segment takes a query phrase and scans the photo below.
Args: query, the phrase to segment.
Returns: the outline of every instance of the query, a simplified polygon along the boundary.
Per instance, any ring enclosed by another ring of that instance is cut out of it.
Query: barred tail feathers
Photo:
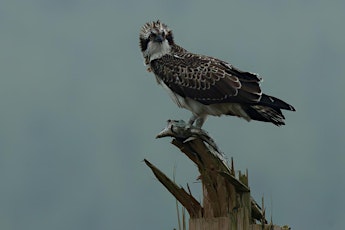
[[[256,120],[266,122],[270,122],[278,126],[285,125],[284,121],[285,117],[284,116],[279,108],[270,107],[261,105],[249,105],[244,108],[245,111],[252,120]]]
[[[295,111],[295,108],[291,105],[287,103],[282,100],[275,97],[264,94],[263,94],[261,98],[259,103],[260,105],[264,105],[269,107],[273,107],[279,109],[294,111]]]

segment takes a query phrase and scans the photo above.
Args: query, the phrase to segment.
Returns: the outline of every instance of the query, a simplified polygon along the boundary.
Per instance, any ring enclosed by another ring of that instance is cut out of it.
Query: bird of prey
[[[248,121],[253,120],[266,122],[270,122],[277,126],[284,125],[284,116],[281,110],[286,110],[295,111],[294,107],[283,101],[275,97],[264,94],[260,87],[261,78],[256,74],[240,70],[228,63],[213,57],[191,53],[175,43],[172,31],[163,23],[159,21],[147,22],[141,29],[139,37],[140,46],[144,59],[148,71],[153,72],[158,83],[166,89],[175,103],[180,107],[190,110],[192,114],[188,124],[201,128],[208,115],[218,116],[225,115],[237,116],[243,118]]]

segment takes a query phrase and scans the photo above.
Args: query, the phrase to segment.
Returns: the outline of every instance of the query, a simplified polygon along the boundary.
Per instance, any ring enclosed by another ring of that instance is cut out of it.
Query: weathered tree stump
[[[272,224],[268,224],[264,214],[264,210],[251,198],[248,183],[248,173],[242,174],[240,171],[236,178],[233,160],[230,167],[214,141],[205,131],[194,127],[189,127],[182,121],[173,121],[169,120],[167,126],[162,132],[157,135],[157,138],[169,136],[174,137],[172,144],[179,148],[185,155],[197,165],[202,183],[203,197],[203,203],[201,204],[189,193],[177,185],[156,167],[146,159],[144,161],[149,166],[156,177],[168,190],[186,209],[190,215],[189,226],[190,230],[212,229],[219,230],[254,230],[265,229],[273,230],[290,229],[286,226],[280,227]]]

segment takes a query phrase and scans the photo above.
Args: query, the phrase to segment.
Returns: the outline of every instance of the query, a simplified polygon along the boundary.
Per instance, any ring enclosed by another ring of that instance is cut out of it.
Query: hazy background
[[[298,112],[286,112],[287,125],[280,128],[270,124],[246,121],[232,117],[210,118],[204,127],[216,140],[220,148],[230,157],[234,157],[236,170],[249,170],[249,178],[252,194],[259,202],[264,194],[269,217],[272,213],[274,223],[281,225],[288,224],[294,229],[343,229],[345,213],[345,131],[345,69],[345,56],[344,1],[207,1],[53,0],[0,0],[0,230],[73,229],[171,229],[178,227],[174,199],[156,179],[142,161],[146,157],[171,177],[176,166],[176,181],[181,185],[189,184],[194,195],[201,199],[197,168],[166,139],[156,140],[155,135],[164,127],[167,118],[189,119],[189,112],[177,108],[163,89],[157,86],[153,75],[146,71],[138,45],[138,33],[144,22],[160,19],[173,29],[176,42],[191,51],[218,57],[231,63],[241,69],[259,73],[264,79],[262,87],[265,92],[283,99],[295,106]]]

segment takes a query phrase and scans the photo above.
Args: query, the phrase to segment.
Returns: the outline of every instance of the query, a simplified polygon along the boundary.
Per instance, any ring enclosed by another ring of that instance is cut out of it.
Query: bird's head
[[[140,47],[144,57],[149,62],[155,59],[157,59],[167,54],[171,51],[171,46],[174,44],[172,31],[163,23],[158,20],[157,21],[149,22],[145,24],[142,28],[140,32],[139,38],[140,42]]]

